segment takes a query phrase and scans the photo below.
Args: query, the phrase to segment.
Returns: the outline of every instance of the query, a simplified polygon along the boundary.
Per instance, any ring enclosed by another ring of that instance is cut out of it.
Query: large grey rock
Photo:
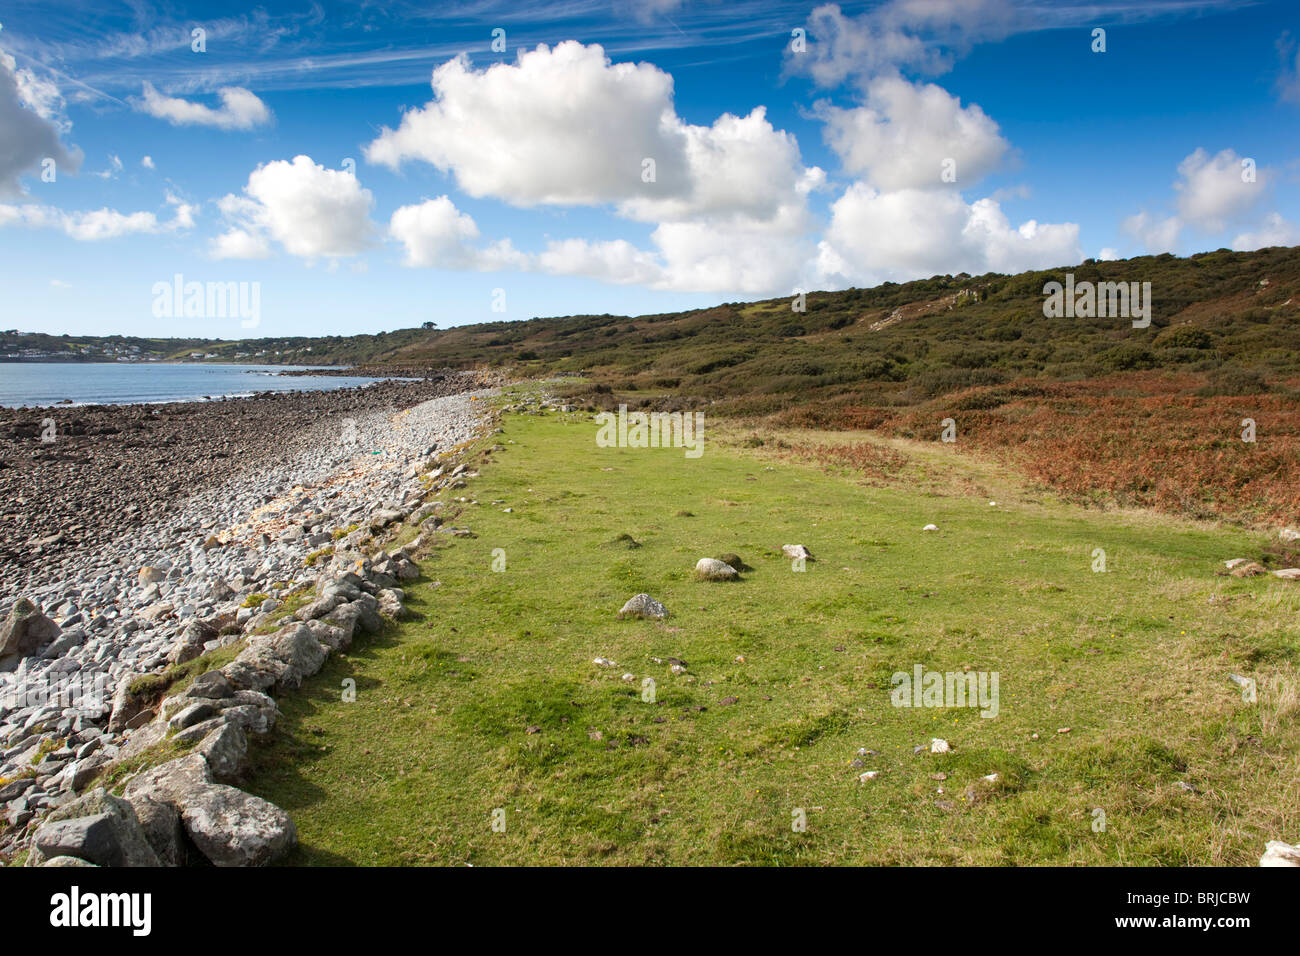
[[[173,730],[182,730],[200,723],[213,717],[218,713],[218,709],[214,701],[199,699],[186,706],[169,719],[169,727]]]
[[[222,669],[234,687],[242,689],[265,690],[273,687],[277,690],[297,689],[304,679],[316,673],[324,663],[327,651],[316,638],[309,627],[303,624],[293,624],[268,637],[251,639],[249,646],[232,662]]]
[[[146,838],[162,865],[171,867],[180,866],[186,862],[180,814],[174,805],[153,800],[139,795],[130,801]]]
[[[279,716],[278,708],[272,703],[270,708],[252,704],[239,704],[222,710],[222,718],[238,724],[246,733],[257,734],[266,734],[273,728]],[[254,693],[249,691],[240,693]]]
[[[342,600],[338,595],[332,594],[328,596],[323,596],[304,606],[294,613],[294,617],[303,622],[319,619],[335,609]]]
[[[22,658],[36,655],[60,636],[60,628],[55,622],[41,612],[31,600],[22,597],[15,602],[8,616],[0,625],[0,659],[12,655]]]
[[[323,618],[323,622],[341,628],[346,634],[346,640],[350,644],[359,626],[359,620],[364,610],[358,603],[350,602],[340,605]]]
[[[396,619],[402,617],[405,612],[402,592],[396,589],[383,589],[377,592],[378,609],[381,614]]]
[[[188,794],[203,786],[212,782],[212,775],[206,760],[202,755],[191,753],[158,766],[142,773],[128,782],[125,792],[126,800],[133,802],[140,798],[144,798],[181,807]]]
[[[196,677],[180,696],[191,699],[199,699],[219,700],[230,698],[234,693],[234,689],[225,675],[219,670],[210,670]]]
[[[150,845],[130,803],[100,788],[51,812],[35,835],[28,861],[28,865],[38,865],[49,859],[60,856],[73,856],[99,866],[113,867],[134,866],[157,866],[160,862]]]
[[[250,653],[251,648],[241,653],[235,660],[224,666],[221,670],[232,686],[238,689],[248,689],[260,691],[268,690],[274,686],[284,668],[281,662]]]
[[[119,680],[114,693],[108,727],[110,733],[121,733],[132,719],[136,717],[145,707],[144,701],[132,695],[129,690],[133,682],[143,676],[137,673],[127,673]]]
[[[140,775],[127,785],[127,799],[135,804],[148,800],[174,807],[189,838],[207,859],[219,866],[256,866],[275,862],[296,844],[296,829],[286,813],[268,802],[229,786],[212,782],[213,772],[206,757],[199,753],[192,753]]]
[[[718,559],[707,557],[699,559],[695,568],[696,576],[704,580],[735,580],[739,575],[735,568]]]
[[[229,781],[237,779],[243,771],[248,752],[247,736],[242,726],[238,721],[222,720],[203,737],[193,751],[202,755],[207,761],[214,778],[219,781]]]
[[[0,788],[0,803],[7,803],[23,794],[35,784],[35,779],[28,777],[24,777],[15,780],[7,784]]]
[[[206,643],[217,638],[218,634],[216,628],[204,622],[192,621],[186,626],[181,635],[169,652],[168,661],[174,664],[184,664],[202,655],[204,651]]]
[[[79,627],[72,627],[72,629],[64,631],[59,637],[45,648],[40,655],[43,659],[56,660],[66,654],[71,650],[82,645],[86,639],[86,633]]]
[[[263,866],[276,862],[290,852],[297,843],[296,827],[287,813],[267,801],[232,787],[219,784],[209,784],[189,793],[182,811],[182,822],[188,835],[195,845],[211,862],[220,867]]]
[[[399,581],[409,582],[416,580],[420,577],[419,567],[404,555],[391,560],[392,569],[391,573]]]
[[[311,620],[305,622],[315,638],[324,646],[334,651],[346,651],[351,643],[353,631],[321,620]]]
[[[628,600],[619,613],[619,617],[634,617],[652,619],[664,619],[668,613],[665,607],[645,593],[640,593]]]
[[[78,759],[66,779],[71,790],[75,792],[80,792],[101,774],[104,769],[112,762],[112,758],[102,753],[92,753],[86,757]]]

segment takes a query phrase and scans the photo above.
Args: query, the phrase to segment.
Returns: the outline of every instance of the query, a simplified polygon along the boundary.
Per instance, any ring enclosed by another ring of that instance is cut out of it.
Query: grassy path
[[[286,719],[256,754],[251,788],[293,814],[303,841],[294,862],[370,864],[653,863],[730,864],[1249,864],[1267,839],[1300,837],[1296,720],[1298,584],[1214,576],[1224,558],[1258,553],[1257,537],[1139,514],[1117,516],[1045,502],[1004,484],[997,507],[980,494],[946,496],[911,473],[885,488],[715,439],[695,461],[678,450],[597,448],[588,415],[508,415],[468,487],[446,494],[471,498],[456,521],[478,537],[437,540],[421,561],[425,577],[407,592],[416,617],[334,659],[303,691],[280,701]],[[999,673],[999,714],[986,720],[973,708],[892,707],[891,674],[924,669]],[[755,569],[733,584],[694,581],[697,558],[736,552]],[[639,590],[660,599],[672,613],[667,622],[618,621],[616,611]],[[817,559],[798,574],[779,550],[783,543],[805,543]],[[1257,678],[1260,701],[1252,706],[1225,677],[1230,670]],[[929,477],[963,467],[934,453],[916,460]],[[936,736],[951,742],[951,754],[913,753]],[[1095,548],[1105,549],[1108,574],[1092,572]],[[357,701],[342,701],[345,678],[356,680]],[[684,675],[650,658],[686,660]],[[645,677],[655,680],[655,703],[642,700]]]

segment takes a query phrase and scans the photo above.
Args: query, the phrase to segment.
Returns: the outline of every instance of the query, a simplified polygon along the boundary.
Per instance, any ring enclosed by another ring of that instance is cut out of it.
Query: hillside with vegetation
[[[1177,514],[1267,527],[1300,520],[1300,490],[1292,479],[1300,463],[1300,249],[1276,248],[1246,254],[1221,250],[1184,259],[1167,255],[1112,262],[1088,261],[1072,269],[1076,282],[1151,282],[1151,326],[1139,329],[1123,318],[1046,318],[1043,285],[1063,279],[1066,269],[1016,275],[944,276],[915,282],[807,295],[805,312],[794,312],[792,299],[723,304],[708,310],[626,319],[586,316],[450,329],[376,359],[396,366],[510,364],[522,376],[581,374],[568,397],[587,408],[695,408],[749,422],[761,444],[774,428],[872,429],[892,437],[940,441],[944,420],[953,419],[957,448],[989,454],[1057,492],[1087,504],[1150,507]],[[877,463],[860,460],[862,445],[819,444],[822,458],[870,473]]]
[[[1214,252],[1183,259],[1168,255],[1111,262],[1088,261],[1071,269],[1077,282],[1151,282],[1153,304],[1150,328],[1137,329],[1127,320],[1045,318],[1043,284],[1063,279],[1064,269],[1014,275],[948,276],[865,289],[808,293],[805,312],[794,311],[792,298],[724,304],[708,309],[642,317],[582,316],[466,326],[431,333],[372,358],[375,364],[422,365],[516,364],[524,371],[578,373],[617,391],[669,397],[723,414],[765,415],[805,408],[829,425],[861,406],[901,407],[976,386],[998,385],[1020,379],[1069,383],[1116,372],[1148,370],[1213,374],[1212,389],[1236,393],[1260,390],[1266,381],[1300,374],[1300,249],[1275,248],[1252,253]]]
[[[517,378],[575,375],[566,397],[585,408],[693,408],[753,424],[758,442],[773,428],[873,429],[893,437],[939,440],[944,419],[953,419],[958,447],[990,453],[1053,489],[1085,502],[1146,506],[1194,517],[1220,517],[1249,524],[1294,523],[1300,516],[1300,492],[1292,481],[1300,451],[1300,248],[1273,248],[1250,252],[1222,250],[1181,258],[1166,254],[1018,274],[954,275],[870,288],[808,293],[797,311],[794,298],[724,303],[710,308],[646,316],[578,315],[347,336],[262,338],[240,341],[120,339],[162,358],[329,366],[412,373],[442,368],[493,367]],[[1051,318],[1044,316],[1044,284],[1062,281],[1068,271],[1076,282],[1150,283],[1150,326],[1136,329],[1128,318]],[[74,351],[112,341],[4,334],[0,355],[32,339]],[[1249,425],[1256,440],[1242,441]]]

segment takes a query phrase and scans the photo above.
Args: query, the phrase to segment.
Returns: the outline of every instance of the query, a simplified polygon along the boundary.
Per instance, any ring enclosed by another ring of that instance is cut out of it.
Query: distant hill
[[[60,358],[88,360],[110,348],[138,348],[140,356],[189,360],[196,352],[213,360],[273,364],[356,365],[409,369],[511,365],[525,374],[582,373],[608,389],[710,406],[716,411],[760,415],[811,403],[822,406],[909,405],[962,389],[1025,378],[1068,382],[1129,370],[1210,372],[1225,369],[1248,384],[1252,377],[1300,375],[1300,248],[1273,248],[1246,253],[1221,250],[1185,258],[1161,255],[1025,273],[945,276],[866,289],[808,293],[802,313],[788,297],[641,317],[583,315],[349,336],[267,338],[233,341],[71,337],[0,332],[0,358],[27,349],[57,353]],[[1082,282],[1151,283],[1151,327],[1135,329],[1127,318],[1046,318],[1044,284],[1063,281],[1067,272]]]

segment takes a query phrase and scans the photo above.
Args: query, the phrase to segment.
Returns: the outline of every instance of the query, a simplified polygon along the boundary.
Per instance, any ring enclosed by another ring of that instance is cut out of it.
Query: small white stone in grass
[[[1282,841],[1267,841],[1265,854],[1260,858],[1259,867],[1293,867],[1300,866],[1300,846],[1293,846]]]
[[[624,681],[631,681],[635,680],[635,675],[631,673],[624,673],[621,679]]]
[[[937,531],[939,530],[937,526],[933,524],[927,524],[922,530],[926,532]]]
[[[686,668],[679,664],[673,664],[669,667],[672,674],[678,675],[682,674],[686,672]]]
[[[995,772],[990,774],[983,777],[982,779],[987,782],[993,783],[997,780],[999,775]]]
[[[867,771],[859,775],[859,781],[864,783],[874,778],[879,775],[880,771]]]
[[[1248,559],[1244,558],[1234,558],[1224,562],[1225,566],[1229,571],[1243,564],[1248,563]]]
[[[989,501],[989,505],[994,507],[998,506],[996,501]]]
[[[948,742],[941,738],[932,738],[929,751],[933,754],[941,754],[950,752],[950,746]]]
[[[593,663],[602,667],[612,667],[616,666],[615,662],[602,657],[593,658]]]

